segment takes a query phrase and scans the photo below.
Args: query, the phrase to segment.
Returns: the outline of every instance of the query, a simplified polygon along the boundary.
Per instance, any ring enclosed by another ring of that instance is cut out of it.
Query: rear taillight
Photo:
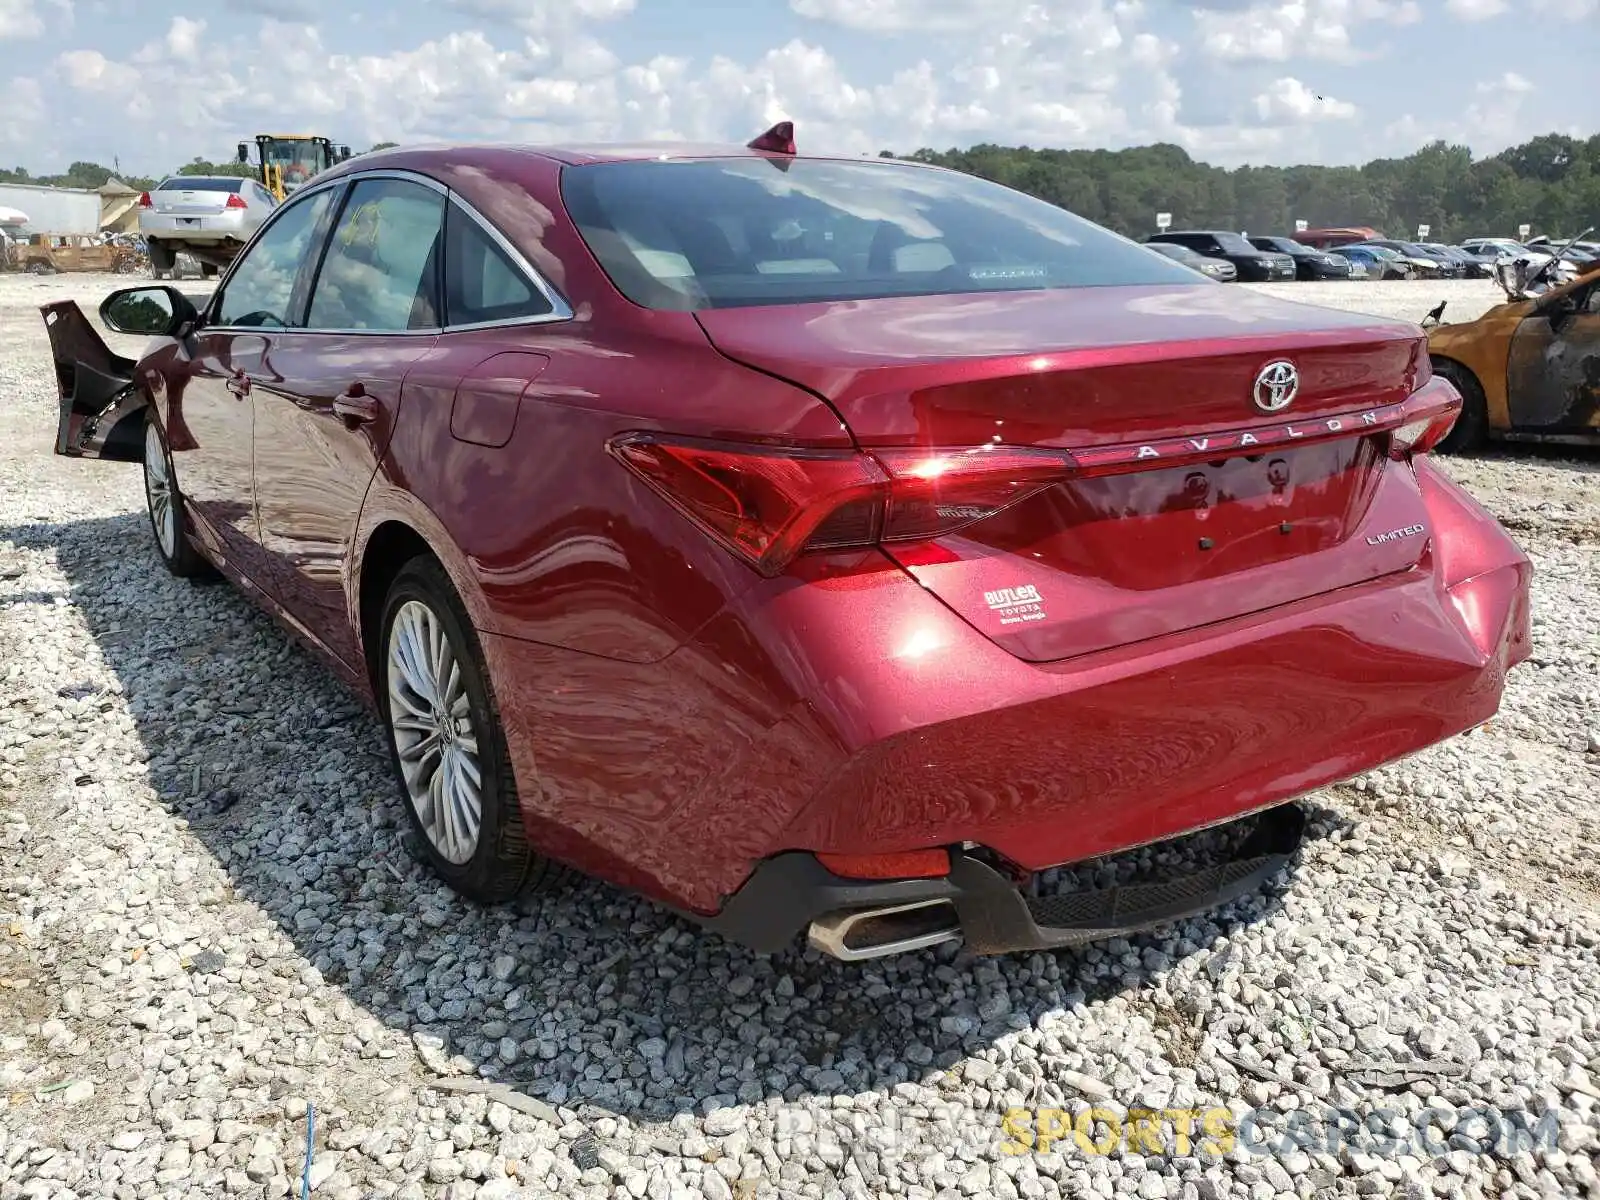
[[[248,205],[239,194],[230,194],[224,206],[230,209],[246,209]]]
[[[743,446],[632,434],[612,442],[612,452],[677,507],[766,575],[780,574],[801,551],[871,546],[883,542],[937,538],[986,518],[1070,475],[1073,463],[1064,453],[999,447],[956,450],[815,451]]]
[[[1404,402],[1403,423],[1396,425],[1390,433],[1390,458],[1405,459],[1430,451],[1448,436],[1461,411],[1462,400],[1455,388],[1445,378],[1433,376]]]
[[[148,191],[140,193],[138,205],[143,208],[149,208],[154,206]]]
[[[1066,479],[1117,474],[1262,452],[1261,448],[1360,435],[1388,436],[1388,455],[1401,461],[1434,448],[1450,432],[1461,406],[1458,392],[1442,378],[1432,377],[1401,403],[1365,413],[1195,438],[1166,439],[1153,445],[1123,444],[1068,450],[1029,449],[991,445],[960,449],[817,450],[736,444],[643,433],[626,434],[609,443],[616,457],[705,530],[766,575],[780,575],[801,552],[937,539],[984,520]]]
[[[614,440],[610,449],[629,467],[720,540],[767,574],[779,574],[832,511],[882,485],[882,475],[865,456],[849,453],[782,451],[699,442],[669,441],[636,436]]]

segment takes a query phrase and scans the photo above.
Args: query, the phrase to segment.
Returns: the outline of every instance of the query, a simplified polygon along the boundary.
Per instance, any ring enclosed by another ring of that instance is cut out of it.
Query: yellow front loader
[[[259,134],[254,138],[257,152],[256,163],[260,182],[281,202],[292,192],[321,172],[351,156],[349,145],[334,145],[328,138],[317,135],[291,134]],[[250,143],[239,142],[237,152],[238,161],[244,165],[250,162]]]

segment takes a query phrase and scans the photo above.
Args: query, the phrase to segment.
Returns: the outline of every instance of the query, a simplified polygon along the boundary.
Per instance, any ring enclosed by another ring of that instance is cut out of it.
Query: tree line
[[[1312,165],[1222,168],[1197,162],[1177,145],[1159,144],[1120,150],[1057,150],[985,145],[942,151],[923,149],[905,157],[960,170],[1028,192],[1131,237],[1143,237],[1155,231],[1157,212],[1171,213],[1173,227],[1237,229],[1252,234],[1288,234],[1300,219],[1312,226],[1371,226],[1397,238],[1414,237],[1418,225],[1430,225],[1429,240],[1457,241],[1479,236],[1516,237],[1519,225],[1530,224],[1533,234],[1572,235],[1600,222],[1600,134],[1585,140],[1549,133],[1475,162],[1469,147],[1436,141],[1404,158],[1375,159],[1361,166],[1335,167]]]
[[[1600,134],[1584,139],[1550,133],[1476,161],[1468,147],[1437,141],[1404,158],[1376,159],[1361,166],[1333,167],[1312,165],[1223,168],[1197,162],[1177,145],[1161,144],[1118,150],[1059,150],[989,145],[941,151],[921,148],[907,158],[957,169],[1023,190],[1132,237],[1142,237],[1154,231],[1157,211],[1171,213],[1173,226],[1236,229],[1254,234],[1291,232],[1297,219],[1316,226],[1366,225],[1396,237],[1414,236],[1419,223],[1429,225],[1431,240],[1456,241],[1476,236],[1516,236],[1520,224],[1551,236],[1571,235],[1600,222]],[[98,189],[115,171],[98,163],[75,162],[62,174],[34,176],[22,167],[0,170],[0,181]],[[213,162],[197,157],[173,173],[192,175],[254,175],[254,167],[232,161]],[[154,187],[157,177],[118,176],[137,189]],[[386,149],[396,143],[380,142],[370,150]]]
[[[147,176],[120,173],[115,168],[88,161],[77,161],[70,164],[65,172],[57,174],[33,175],[24,167],[0,168],[0,183],[29,184],[67,188],[98,189],[114,176],[137,190],[149,190],[171,175],[256,178],[258,172],[252,151],[252,163],[240,163],[233,159],[214,162],[197,156],[167,175]],[[369,149],[367,153],[396,146],[395,142],[380,142]]]

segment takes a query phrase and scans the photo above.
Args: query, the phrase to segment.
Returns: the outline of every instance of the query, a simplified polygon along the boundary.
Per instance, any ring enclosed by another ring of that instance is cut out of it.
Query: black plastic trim
[[[814,920],[831,912],[945,898],[954,905],[967,948],[984,955],[1050,949],[1087,943],[1176,921],[1216,908],[1254,890],[1288,864],[1304,838],[1305,814],[1297,804],[1287,803],[1253,815],[1255,830],[1230,857],[1197,871],[1150,882],[1043,897],[1026,897],[1009,878],[975,856],[954,852],[948,877],[883,881],[854,881],[831,874],[808,852],[786,852],[763,862],[716,916],[695,918],[705,927],[762,954],[782,951]]]

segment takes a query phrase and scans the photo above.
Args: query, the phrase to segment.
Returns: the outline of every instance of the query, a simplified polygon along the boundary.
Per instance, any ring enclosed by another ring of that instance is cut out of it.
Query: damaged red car
[[[1220,285],[1068,212],[993,183],[917,163],[803,156],[781,126],[750,145],[396,148],[334,167],[281,205],[202,302],[160,285],[120,290],[100,308],[107,326],[156,339],[137,362],[112,353],[71,301],[45,306],[62,393],[58,454],[142,463],[156,553],[176,575],[221,571],[376,704],[402,796],[433,870],[468,897],[498,902],[574,867],[646,895],[749,947],[772,952],[802,935],[838,958],[862,958],[959,939],[983,953],[1063,946],[1173,920],[1239,896],[1285,865],[1303,832],[1295,798],[1469,729],[1496,712],[1507,671],[1529,654],[1529,562],[1497,524],[1428,462],[1461,406],[1415,325],[1310,307]],[[1254,832],[1196,870],[1062,894],[1035,886],[1043,871],[1247,818]]]

